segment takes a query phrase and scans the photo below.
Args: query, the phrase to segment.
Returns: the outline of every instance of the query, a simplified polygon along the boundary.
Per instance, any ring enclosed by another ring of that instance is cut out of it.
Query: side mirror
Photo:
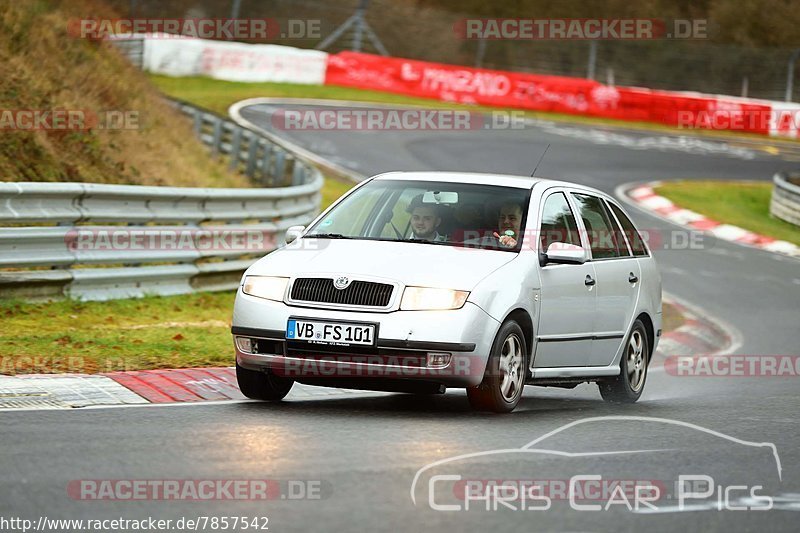
[[[541,255],[543,256],[540,262],[542,266],[550,263],[559,264],[584,264],[587,260],[587,253],[585,249],[576,245],[560,242],[554,242],[549,245],[546,253]]]
[[[300,225],[296,226],[292,226],[287,229],[285,236],[285,240],[286,244],[289,244],[296,240],[299,236],[300,237],[305,229],[305,226]]]

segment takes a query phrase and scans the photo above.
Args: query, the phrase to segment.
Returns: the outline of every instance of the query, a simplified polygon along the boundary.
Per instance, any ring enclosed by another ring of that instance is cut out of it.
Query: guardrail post
[[[194,120],[194,127],[195,135],[199,138],[202,133],[203,114],[202,113],[190,108],[190,116],[192,116]]]
[[[271,167],[271,161],[273,150],[273,145],[267,141],[264,146],[264,150],[261,162],[261,180],[264,185],[274,185],[275,181],[275,175]]]
[[[282,184],[284,180],[285,174],[285,168],[287,152],[283,148],[276,146],[274,152],[275,152],[274,167],[274,172],[273,172],[275,183]]]
[[[303,164],[299,161],[295,159],[294,169],[293,167],[292,185],[300,185],[304,183],[305,179],[305,168]]]
[[[216,157],[220,152],[220,144],[222,136],[222,131],[223,121],[216,117],[212,121],[213,127],[212,150],[212,154]]]
[[[255,170],[257,161],[258,139],[256,135],[248,131],[246,134],[249,144],[246,165],[246,173],[249,177],[254,178]]]
[[[234,127],[232,136],[229,169],[233,170],[237,168],[238,166],[240,156],[242,135],[243,129],[240,127]]]

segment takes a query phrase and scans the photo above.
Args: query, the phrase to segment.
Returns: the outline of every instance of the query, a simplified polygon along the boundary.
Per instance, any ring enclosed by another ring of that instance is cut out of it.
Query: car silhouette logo
[[[341,277],[336,278],[334,282],[334,287],[337,289],[342,290],[346,288],[350,285],[350,281],[348,277],[344,276],[339,276]]]

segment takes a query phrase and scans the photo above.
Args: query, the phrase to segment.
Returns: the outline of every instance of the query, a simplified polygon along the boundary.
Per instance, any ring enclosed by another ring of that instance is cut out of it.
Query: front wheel
[[[527,373],[527,349],[523,332],[517,323],[513,321],[508,321],[502,325],[494,342],[482,382],[477,386],[467,388],[467,395],[472,407],[477,410],[486,410],[502,413],[510,412],[516,407],[521,398]]]
[[[287,378],[278,376],[268,371],[265,372],[246,369],[237,364],[236,369],[237,381],[242,394],[246,397],[251,399],[269,401],[278,401],[284,398],[288,394],[294,383],[294,380]]]
[[[615,403],[634,403],[640,398],[646,381],[649,353],[649,346],[646,330],[641,320],[636,319],[627,340],[620,364],[621,370],[619,376],[598,382],[600,393],[605,401]]]

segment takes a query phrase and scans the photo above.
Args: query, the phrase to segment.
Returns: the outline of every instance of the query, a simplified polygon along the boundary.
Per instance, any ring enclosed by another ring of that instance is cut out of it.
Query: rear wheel
[[[477,410],[486,410],[502,413],[511,412],[517,405],[522,395],[527,371],[527,349],[523,332],[517,323],[513,321],[508,321],[502,325],[494,342],[482,382],[478,386],[467,388],[467,395],[472,407]]]
[[[269,401],[277,401],[283,399],[290,391],[294,383],[292,379],[278,376],[268,371],[256,371],[243,368],[236,363],[236,372],[238,384],[243,395],[251,399]]]
[[[646,330],[643,323],[637,319],[634,324],[627,340],[620,364],[621,370],[619,375],[611,379],[598,382],[601,395],[605,401],[616,403],[635,403],[641,395],[646,381],[649,353],[649,345]]]

